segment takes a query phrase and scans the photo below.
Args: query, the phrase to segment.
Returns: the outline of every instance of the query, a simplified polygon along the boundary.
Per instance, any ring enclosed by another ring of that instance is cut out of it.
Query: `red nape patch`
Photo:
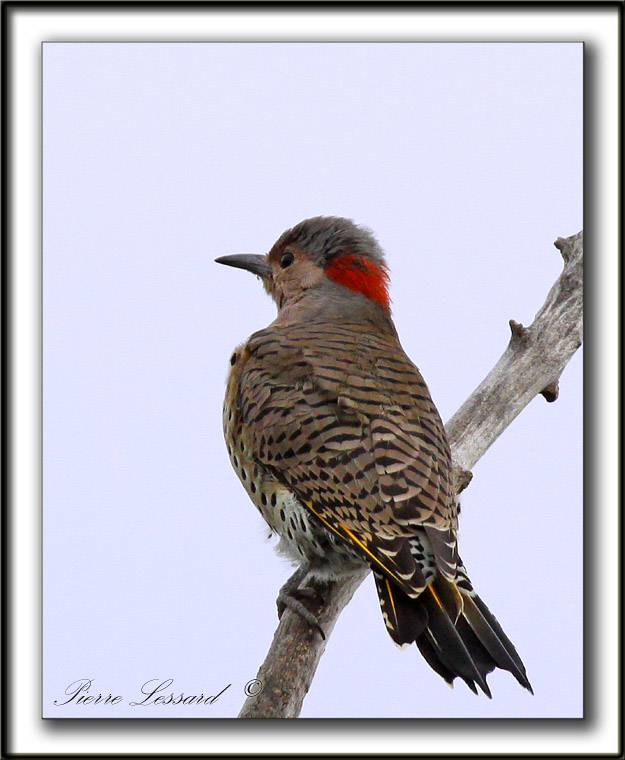
[[[332,259],[325,268],[326,275],[334,281],[354,291],[360,292],[367,297],[379,303],[388,311],[390,310],[390,299],[388,291],[389,283],[389,276],[385,262],[376,263],[367,258],[350,254],[346,254]]]

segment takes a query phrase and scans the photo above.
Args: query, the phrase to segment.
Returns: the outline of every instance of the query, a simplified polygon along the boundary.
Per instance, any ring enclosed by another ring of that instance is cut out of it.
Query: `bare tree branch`
[[[540,393],[550,402],[555,401],[558,395],[558,380],[564,368],[582,341],[583,306],[582,295],[583,271],[583,233],[565,239],[559,238],[555,243],[564,258],[564,269],[552,287],[544,304],[529,327],[525,327],[514,320],[510,320],[511,336],[509,344],[497,364],[446,425],[446,430],[456,466],[468,472],[496,439],[534,397]]]
[[[549,403],[558,398],[558,380],[564,368],[582,341],[583,307],[583,234],[580,232],[566,239],[560,238],[554,243],[564,258],[563,271],[550,290],[545,301],[529,328],[510,320],[512,335],[508,346],[493,369],[446,425],[454,462],[454,477],[457,490],[462,491],[471,480],[471,469],[494,441],[536,395],[542,394]],[[297,717],[338,616],[369,571],[323,585],[308,575],[300,585],[313,590],[315,601],[307,605],[316,616],[326,634],[325,640],[299,616],[287,609],[282,616],[269,651],[257,677],[263,683],[263,690],[256,696],[248,697],[240,713],[239,718],[289,718]]]

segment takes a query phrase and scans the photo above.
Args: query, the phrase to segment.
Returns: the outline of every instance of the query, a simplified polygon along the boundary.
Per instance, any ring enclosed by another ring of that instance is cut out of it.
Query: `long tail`
[[[415,642],[429,666],[451,685],[456,677],[460,677],[476,694],[478,685],[490,699],[491,693],[485,677],[497,667],[509,671],[523,687],[533,693],[523,664],[516,650],[496,619],[475,592],[461,588],[439,576],[415,599],[410,597],[396,585],[380,574],[374,572],[375,579],[385,623],[392,638],[400,646]]]

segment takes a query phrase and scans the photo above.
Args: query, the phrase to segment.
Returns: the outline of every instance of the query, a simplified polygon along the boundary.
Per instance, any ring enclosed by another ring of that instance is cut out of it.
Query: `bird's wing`
[[[311,323],[278,329],[270,327],[253,335],[247,345],[248,356],[242,373],[237,402],[239,419],[252,443],[255,458],[294,493],[325,527],[347,540],[377,567],[414,590],[422,584],[417,575],[405,582],[415,570],[408,539],[425,529],[440,571],[448,578],[456,577],[456,503],[452,488],[450,454],[441,420],[418,370],[407,357],[394,335],[374,335],[359,325]]]

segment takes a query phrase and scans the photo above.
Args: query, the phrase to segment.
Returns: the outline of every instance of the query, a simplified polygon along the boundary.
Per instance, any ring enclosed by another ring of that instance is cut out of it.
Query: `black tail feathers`
[[[450,684],[458,676],[477,694],[477,685],[487,696],[492,697],[485,677],[497,667],[509,671],[523,687],[533,693],[523,664],[513,645],[493,615],[477,595],[462,589],[441,577],[426,586],[417,598],[411,598],[395,584],[374,571],[375,579],[383,615],[389,634],[399,646],[414,642],[431,668]]]

